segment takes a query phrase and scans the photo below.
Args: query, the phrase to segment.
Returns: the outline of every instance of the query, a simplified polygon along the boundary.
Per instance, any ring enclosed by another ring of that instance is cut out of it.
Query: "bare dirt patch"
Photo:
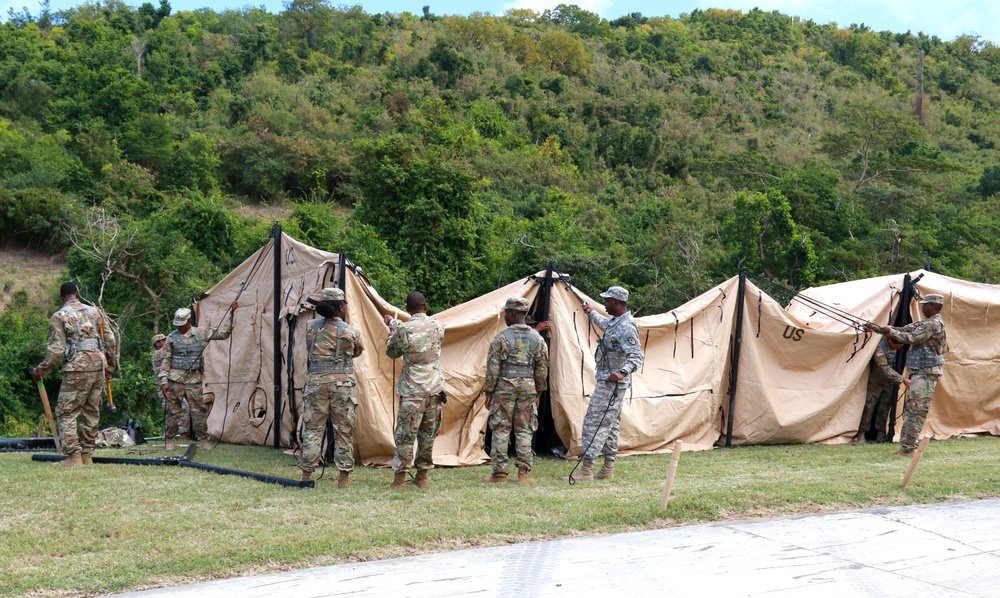
[[[53,256],[41,252],[22,249],[0,248],[0,313],[13,300],[16,293],[23,291],[28,295],[29,305],[46,309],[53,303],[54,297],[58,292],[58,285],[68,275],[63,253]]]

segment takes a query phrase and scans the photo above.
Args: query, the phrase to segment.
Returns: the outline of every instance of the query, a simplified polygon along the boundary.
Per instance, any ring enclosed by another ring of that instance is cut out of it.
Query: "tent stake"
[[[921,440],[916,450],[912,460],[902,480],[901,488],[905,489],[920,460],[925,449],[931,438],[931,436],[924,436]]]
[[[661,503],[661,510],[665,510],[667,506],[671,492],[679,460],[680,454],[682,451],[682,440],[676,440],[672,449],[673,453],[668,471],[665,487]]]

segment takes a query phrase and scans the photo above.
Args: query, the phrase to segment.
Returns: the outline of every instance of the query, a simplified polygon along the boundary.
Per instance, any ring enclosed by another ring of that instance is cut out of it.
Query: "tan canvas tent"
[[[678,438],[693,448],[710,448],[719,436],[721,396],[720,391],[725,371],[735,303],[735,278],[668,313],[636,318],[646,359],[643,368],[633,376],[633,384],[623,406],[619,447],[620,454],[635,454],[667,451]],[[595,384],[595,354],[598,332],[582,309],[582,302],[587,302],[603,315],[602,302],[593,300],[562,281],[552,286],[550,310],[551,339],[550,394],[557,431],[572,456],[581,453],[582,422]]]
[[[869,361],[878,339],[859,330],[858,321],[889,322],[901,299],[904,276],[899,274],[805,290],[785,308],[753,282],[734,277],[668,313],[636,317],[646,358],[622,407],[620,450],[623,455],[667,451],[678,438],[694,448],[709,448],[716,444],[845,443],[855,434],[862,409]],[[198,307],[202,326],[216,326],[229,303],[242,291],[232,339],[213,342],[206,353],[206,388],[216,399],[209,421],[211,435],[227,442],[280,446],[294,445],[305,375],[305,322],[313,316],[309,301],[325,286],[343,286],[348,300],[348,320],[361,328],[367,349],[357,362],[359,406],[357,452],[365,464],[385,465],[391,461],[397,401],[394,392],[400,364],[383,353],[388,332],[381,318],[386,312],[406,320],[407,314],[384,301],[353,265],[336,254],[316,250],[281,234],[277,253],[273,242],[253,255],[203,297]],[[509,296],[523,296],[532,303],[532,313],[550,321],[550,390],[548,398],[554,430],[570,455],[579,455],[582,420],[594,385],[594,353],[599,336],[581,308],[586,301],[603,314],[602,305],[574,288],[564,274],[540,272],[435,315],[446,328],[441,360],[449,393],[434,457],[438,465],[473,465],[487,460],[483,447],[487,416],[482,392],[489,341],[505,327],[501,307]],[[993,382],[1000,347],[991,342],[990,317],[1000,289],[918,271],[920,291],[944,293],[950,351],[927,426],[937,438],[974,433],[999,434],[1000,393]],[[276,413],[280,414],[277,443],[273,432]],[[913,318],[920,318],[916,303],[908,306]]]
[[[397,409],[395,386],[401,363],[384,355],[388,331],[381,317],[389,313],[406,321],[408,314],[386,302],[350,262],[335,254],[318,250],[280,233],[270,243],[251,256],[202,297],[197,308],[202,326],[216,327],[231,302],[239,295],[235,329],[230,339],[211,342],[205,353],[205,388],[215,399],[209,419],[209,435],[225,442],[284,447],[296,444],[306,368],[306,323],[314,314],[309,299],[318,298],[321,288],[342,285],[348,301],[348,321],[361,329],[366,349],[355,361],[358,387],[357,453],[364,464],[389,465],[394,451],[393,431]],[[537,285],[519,282],[436,315],[447,328],[441,359],[450,398],[443,411],[442,430],[435,444],[435,463],[442,465],[472,465],[487,460],[481,445],[486,417],[481,398],[487,347],[493,336],[505,327],[500,312],[506,297],[516,294],[532,299]],[[274,435],[275,419],[279,421],[277,440]]]
[[[984,433],[1000,436],[1000,385],[996,382],[1000,373],[1000,344],[996,339],[1000,331],[1000,286],[969,282],[922,270],[908,274],[921,294],[940,293],[946,298],[943,313],[948,341],[943,374],[938,384],[924,430],[936,439]],[[802,293],[828,303],[836,303],[855,313],[885,313],[890,303],[903,292],[903,274],[849,282],[810,289]],[[922,319],[918,303],[914,302],[908,306],[912,321]],[[881,324],[887,323],[887,319],[871,318]],[[836,327],[834,322],[824,325]]]

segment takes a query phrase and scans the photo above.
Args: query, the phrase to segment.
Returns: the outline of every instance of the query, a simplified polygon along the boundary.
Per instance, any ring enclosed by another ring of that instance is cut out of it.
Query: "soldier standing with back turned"
[[[98,308],[80,303],[78,287],[70,281],[60,287],[60,297],[65,305],[50,317],[47,355],[43,362],[32,371],[33,381],[38,382],[63,362],[63,378],[56,408],[60,438],[67,459],[56,463],[62,466],[90,465],[94,451],[105,380],[109,380],[116,366],[117,340],[110,327],[110,322],[104,312]]]
[[[940,315],[944,299],[942,294],[929,294],[920,302],[922,313],[926,319],[906,325],[901,328],[886,326],[878,326],[872,323],[866,325],[869,330],[878,331],[885,336],[900,343],[912,345],[907,354],[906,363],[911,382],[904,406],[904,419],[901,431],[901,449],[894,454],[904,456],[913,453],[917,445],[917,441],[927,415],[936,386],[942,372],[946,342],[945,325]]]
[[[486,396],[486,406],[490,411],[489,421],[492,432],[492,474],[484,480],[493,483],[507,482],[508,449],[512,428],[514,433],[517,458],[518,482],[523,484],[535,482],[527,476],[533,465],[532,438],[538,424],[536,411],[539,395],[547,389],[548,355],[546,344],[539,333],[524,323],[529,306],[528,301],[520,297],[510,297],[504,307],[504,318],[508,328],[496,335],[489,347],[484,392]]]
[[[303,481],[309,481],[319,462],[326,422],[330,420],[333,428],[334,462],[339,471],[338,488],[348,488],[349,476],[354,467],[354,446],[357,403],[355,388],[357,383],[353,360],[364,350],[360,329],[345,322],[346,302],[344,292],[338,288],[326,288],[321,291],[320,301],[316,306],[316,313],[322,317],[307,322],[308,366],[307,384],[304,391],[302,416],[305,423],[302,451],[299,462]]]
[[[406,310],[411,316],[406,323],[385,314],[384,319],[390,330],[385,353],[391,358],[403,357],[403,365],[397,387],[400,402],[394,437],[395,453],[393,460],[394,480],[390,487],[402,490],[406,488],[406,473],[412,465],[418,470],[413,482],[419,487],[427,487],[427,471],[433,467],[433,443],[440,429],[441,408],[446,399],[444,378],[440,366],[441,348],[445,330],[437,320],[428,316],[425,296],[414,290],[406,298]],[[416,443],[416,456],[414,461],[414,443]]]

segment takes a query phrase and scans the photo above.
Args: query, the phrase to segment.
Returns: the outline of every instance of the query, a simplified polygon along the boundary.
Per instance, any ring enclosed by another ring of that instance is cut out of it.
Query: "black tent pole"
[[[746,269],[741,269],[739,276],[736,307],[736,320],[733,345],[733,356],[731,368],[728,393],[730,398],[729,403],[726,439],[726,448],[732,448],[732,436],[734,421],[734,412],[736,400],[736,392],[738,377],[740,352],[742,337],[743,316],[747,274]]]
[[[544,292],[542,310],[537,319],[540,322],[548,320],[550,308],[551,289],[553,285],[553,262],[550,261],[548,264],[545,277]]]
[[[902,327],[912,322],[910,315],[910,304],[914,296],[914,282],[911,278],[909,273],[904,275],[903,289],[900,295],[900,300],[896,315],[891,326]],[[888,420],[887,438],[891,441],[895,434],[895,424],[897,413],[898,385],[893,384],[891,396],[895,399],[891,402]],[[904,344],[896,353],[893,366],[895,371],[901,374],[905,365],[908,346]]]
[[[338,258],[338,278],[337,285],[340,290],[345,292],[345,299],[346,297],[346,275],[345,270],[347,258],[346,256],[346,252],[340,251]]]
[[[281,265],[282,254],[281,241],[282,230],[280,223],[275,223],[272,231],[274,242],[274,268],[273,275],[274,281],[273,296],[273,330],[274,334],[273,345],[273,374],[274,412],[272,424],[274,435],[274,448],[281,448],[281,438],[280,429],[282,416],[281,401],[282,388],[281,375],[281,338],[280,315],[282,302],[281,297],[281,280],[282,276]]]

